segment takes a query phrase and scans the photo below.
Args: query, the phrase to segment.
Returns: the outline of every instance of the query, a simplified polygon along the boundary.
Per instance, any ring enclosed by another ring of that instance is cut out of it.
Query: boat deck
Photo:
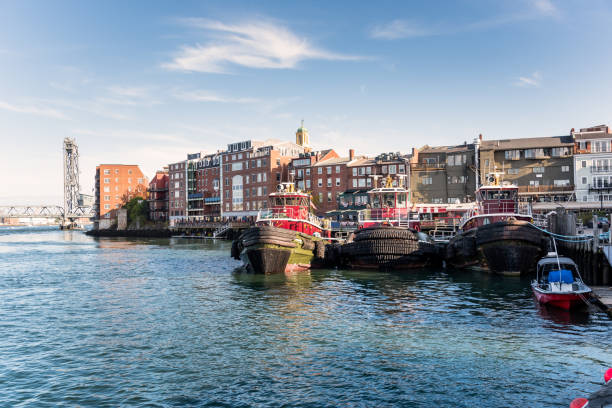
[[[612,318],[612,287],[606,286],[595,286],[591,288],[594,295],[597,299],[598,306],[604,310]]]

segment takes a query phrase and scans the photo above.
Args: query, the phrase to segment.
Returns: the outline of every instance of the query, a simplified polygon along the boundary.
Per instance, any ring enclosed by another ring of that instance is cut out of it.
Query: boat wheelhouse
[[[313,207],[309,194],[295,189],[294,183],[281,183],[277,188],[277,192],[271,193],[268,198],[269,202],[269,210],[259,211],[256,221],[256,225],[267,225],[295,231],[314,236],[321,236],[330,237],[329,223],[313,214],[311,210]]]
[[[474,228],[500,221],[504,221],[511,218],[515,220],[532,221],[532,216],[529,207],[520,205],[518,199],[518,187],[514,185],[489,185],[487,186],[481,186],[476,192],[476,199],[477,205],[464,216],[460,223],[460,229],[465,231]]]
[[[387,177],[384,187],[374,188],[368,191],[368,208],[359,211],[358,221],[360,228],[366,228],[379,225],[393,226],[419,229],[419,225],[418,214],[411,212],[411,206],[409,202],[409,192],[398,182],[399,186],[393,186],[393,182],[391,178]]]

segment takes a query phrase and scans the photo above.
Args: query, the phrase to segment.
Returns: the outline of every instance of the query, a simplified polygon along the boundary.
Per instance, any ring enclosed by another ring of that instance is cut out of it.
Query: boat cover
[[[548,282],[558,282],[570,284],[574,282],[573,276],[571,271],[563,269],[564,270],[554,270],[549,272],[548,277]]]

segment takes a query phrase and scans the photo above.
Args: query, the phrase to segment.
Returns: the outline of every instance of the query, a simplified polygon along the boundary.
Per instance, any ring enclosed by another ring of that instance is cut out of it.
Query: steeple
[[[297,129],[296,134],[296,144],[297,144],[304,147],[309,150],[310,150],[310,146],[308,130],[304,127],[304,120],[301,121],[301,126]]]

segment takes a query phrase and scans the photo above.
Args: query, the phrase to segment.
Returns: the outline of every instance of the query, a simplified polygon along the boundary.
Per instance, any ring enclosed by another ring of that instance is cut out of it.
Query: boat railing
[[[311,213],[300,210],[289,208],[287,208],[280,211],[276,210],[259,210],[256,221],[283,220],[289,219],[298,220],[304,220],[309,222],[317,226],[321,227],[322,223],[320,218]]]
[[[411,214],[408,208],[367,208],[369,209],[360,210],[358,213],[358,222],[375,221],[396,221],[400,223],[408,223],[411,219]]]

